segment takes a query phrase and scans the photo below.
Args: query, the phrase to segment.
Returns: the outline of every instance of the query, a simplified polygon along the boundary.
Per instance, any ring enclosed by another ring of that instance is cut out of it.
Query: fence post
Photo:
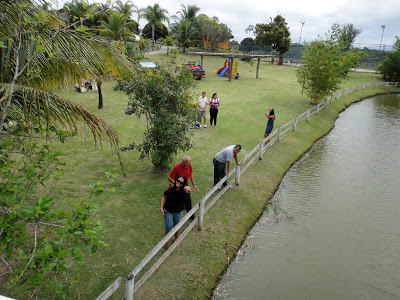
[[[297,127],[298,119],[298,115],[295,119],[293,126],[293,131],[295,131],[296,125]]]
[[[318,103],[317,108],[317,113],[319,116],[320,108],[320,103]]]
[[[263,156],[263,150],[264,144],[264,140],[261,140],[260,144],[259,145],[259,159],[262,160]]]
[[[125,280],[125,300],[133,300],[134,282],[134,275],[130,273],[131,274],[126,275]]]
[[[398,82],[396,82],[395,85],[396,88],[398,86]]]
[[[281,139],[281,134],[282,128],[281,125],[278,129],[277,140],[279,143]]]
[[[387,81],[385,86],[387,87],[389,85],[389,81],[388,83]]]
[[[199,203],[199,205],[198,228],[199,231],[202,231],[203,227],[204,219],[204,202],[205,202],[202,198]]]
[[[240,165],[236,165],[235,169],[236,167],[235,181],[236,185],[239,185],[240,183],[240,176],[241,174]]]
[[[307,110],[307,115],[306,120],[308,123],[310,116],[310,109]]]

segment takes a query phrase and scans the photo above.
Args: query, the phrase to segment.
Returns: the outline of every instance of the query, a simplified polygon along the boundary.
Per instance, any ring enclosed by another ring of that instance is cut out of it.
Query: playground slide
[[[222,77],[226,74],[225,73],[229,71],[229,69],[230,68],[226,67],[220,72],[219,76]]]
[[[221,74],[219,73],[226,67],[221,67],[217,72],[217,74]]]

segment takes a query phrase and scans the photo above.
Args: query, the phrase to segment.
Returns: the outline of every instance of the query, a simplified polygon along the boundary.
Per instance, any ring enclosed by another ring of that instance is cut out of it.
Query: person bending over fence
[[[189,195],[183,190],[187,183],[186,177],[182,175],[177,178],[174,183],[167,186],[161,199],[160,209],[161,213],[164,217],[165,225],[165,234],[167,235],[172,228],[174,226],[181,220],[182,216],[182,211],[184,210],[186,198]],[[174,235],[173,241],[176,241],[178,237],[178,230]],[[165,246],[166,251],[169,247],[169,242],[167,240]]]

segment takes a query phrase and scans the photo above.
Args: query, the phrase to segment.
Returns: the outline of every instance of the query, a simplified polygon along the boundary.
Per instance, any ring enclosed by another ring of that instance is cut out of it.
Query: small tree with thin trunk
[[[154,69],[150,72],[146,69],[139,73],[128,84],[120,86],[129,96],[128,108],[124,111],[128,115],[134,115],[138,117],[145,117],[146,123],[146,129],[142,143],[133,143],[126,147],[120,148],[123,150],[131,150],[135,149],[139,151],[141,160],[149,156],[156,169],[163,169],[168,167],[173,157],[179,151],[185,151],[191,148],[193,145],[190,138],[190,127],[197,121],[198,113],[191,103],[193,98],[194,89],[196,83],[189,69],[185,67],[177,68],[171,65],[167,68]]]
[[[363,54],[363,52],[356,52],[352,51],[342,52],[342,47],[331,41],[314,41],[309,44],[305,43],[305,48],[302,59],[302,66],[295,72],[299,83],[302,87],[302,91],[309,97],[312,104],[317,104],[323,99],[331,95],[340,88],[341,83],[345,80],[348,70],[357,62],[358,62]]]

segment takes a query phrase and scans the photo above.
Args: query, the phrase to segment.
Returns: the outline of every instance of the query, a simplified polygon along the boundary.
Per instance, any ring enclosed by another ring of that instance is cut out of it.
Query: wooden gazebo
[[[235,58],[257,58],[258,61],[257,64],[256,78],[258,78],[259,68],[260,62],[262,57],[263,58],[274,57],[274,55],[253,55],[238,53],[221,53],[201,52],[187,52],[187,54],[195,55],[199,55],[201,58],[200,62],[201,61],[200,65],[203,66],[203,56],[217,56],[227,58],[230,60],[231,66],[233,66],[234,57]],[[232,75],[232,69],[231,67],[228,75],[229,81],[231,81]]]

